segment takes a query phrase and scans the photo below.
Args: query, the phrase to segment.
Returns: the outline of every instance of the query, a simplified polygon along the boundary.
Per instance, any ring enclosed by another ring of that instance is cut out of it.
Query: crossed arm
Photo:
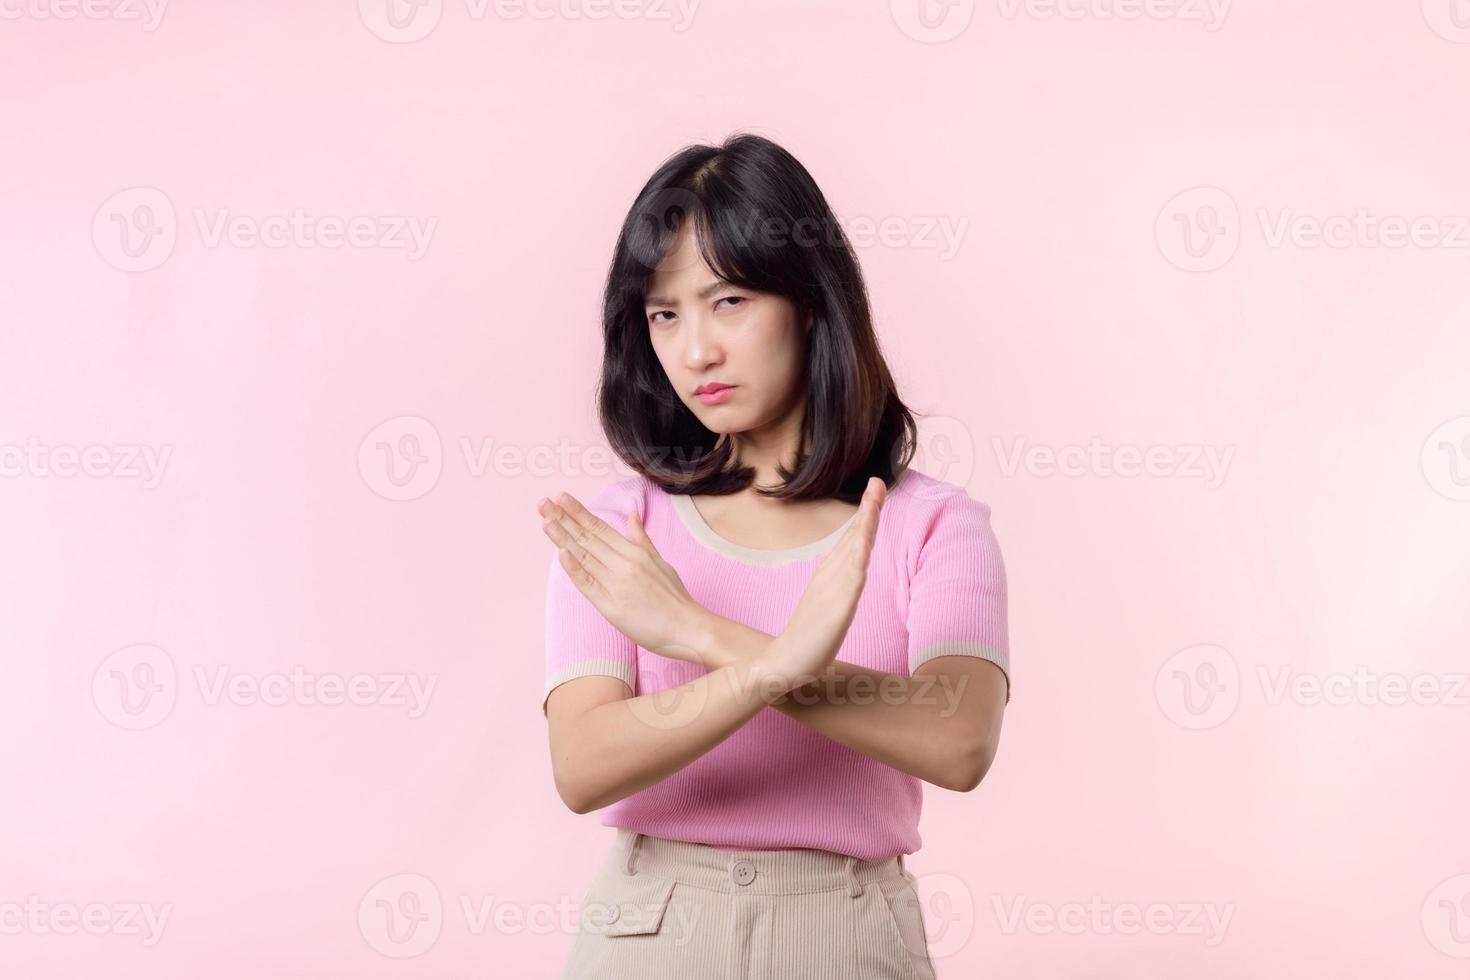
[[[620,679],[599,675],[579,678],[556,687],[546,704],[554,775],[559,795],[575,813],[599,809],[665,779],[709,751],[766,707],[777,709],[837,743],[945,789],[968,792],[981,782],[997,752],[1008,681],[998,666],[976,657],[945,655],[921,663],[911,676],[876,671],[832,658],[852,615],[837,623],[798,608],[788,629],[777,637],[714,614],[690,601],[635,519],[625,539],[573,499],[548,521],[547,534],[562,547],[562,563],[578,586],[619,630],[654,652],[704,664],[710,672],[678,687],[635,698]],[[808,590],[828,588],[811,606],[826,609],[846,589],[854,606],[861,591],[876,518],[875,512],[852,526],[850,547],[840,544]],[[659,598],[679,615],[653,616]],[[652,554],[634,555],[627,545]]]
[[[942,656],[921,663],[911,677],[875,670],[834,659],[822,674],[790,689],[785,695],[772,701],[771,706],[823,735],[873,759],[947,789],[966,792],[976,787],[989,769],[998,748],[1005,697],[1006,677],[995,663],[968,656]],[[710,620],[704,642],[718,666],[736,664],[755,656],[776,637],[717,615]]]

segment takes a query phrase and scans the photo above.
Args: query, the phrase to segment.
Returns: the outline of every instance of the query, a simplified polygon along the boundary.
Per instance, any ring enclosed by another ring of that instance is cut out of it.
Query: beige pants
[[[864,861],[822,849],[728,850],[619,830],[612,851],[583,899],[580,927],[562,980],[852,980],[934,980],[921,907],[902,855],[885,861]]]

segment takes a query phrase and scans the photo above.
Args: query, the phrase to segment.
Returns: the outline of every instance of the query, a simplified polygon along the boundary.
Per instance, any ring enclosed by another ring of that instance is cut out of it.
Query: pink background
[[[1470,974],[1470,857],[1463,756],[1470,730],[1470,264],[1464,97],[1470,77],[1470,5],[1407,2],[1087,3],[932,3],[745,2],[653,3],[509,6],[430,0],[390,21],[383,1],[168,5],[154,21],[143,7],[9,0],[0,7],[0,633],[5,671],[0,688],[0,975],[19,978],[444,978],[557,975],[582,896],[613,834],[556,799],[540,713],[542,600],[549,551],[533,501],[563,489],[585,497],[628,472],[608,457],[593,415],[600,288],[619,222],[639,185],[669,152],[746,128],[780,140],[810,168],[858,245],[882,340],[906,398],[928,418],[920,466],[990,504],[1009,572],[1015,692],[996,766],[971,795],[928,787],[917,873],[940,977],[1464,977]],[[1382,220],[1421,221],[1415,241],[1387,245]],[[1118,450],[1152,454],[1147,472],[1128,469]],[[1312,236],[1312,223],[1346,229],[1334,246]]]

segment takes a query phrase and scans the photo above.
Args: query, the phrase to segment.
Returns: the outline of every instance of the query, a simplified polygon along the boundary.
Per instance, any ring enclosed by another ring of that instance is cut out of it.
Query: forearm
[[[783,695],[790,685],[771,669],[763,649],[752,643],[743,659],[723,658],[727,663],[684,685],[638,697],[619,699],[593,706],[577,716],[551,745],[558,790],[571,808],[579,813],[600,809],[659,782],[688,765],[735,732],[774,698]]]
[[[835,659],[820,677],[797,678],[789,693],[771,699],[770,706],[842,745],[896,769],[945,788],[962,788],[974,766],[971,734],[957,708],[964,686],[944,684],[934,676],[913,677],[873,670]],[[709,644],[711,665],[724,668],[768,652],[773,636],[720,616],[707,628],[715,641]]]

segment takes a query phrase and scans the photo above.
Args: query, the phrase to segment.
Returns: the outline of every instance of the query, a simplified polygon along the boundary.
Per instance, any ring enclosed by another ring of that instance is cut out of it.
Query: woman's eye
[[[659,310],[649,314],[648,319],[651,324],[656,324],[668,322],[659,318],[666,315],[672,318],[675,316],[672,311],[664,310]],[[748,301],[748,297],[734,296],[720,298],[716,303],[716,308],[721,303],[741,304]]]

